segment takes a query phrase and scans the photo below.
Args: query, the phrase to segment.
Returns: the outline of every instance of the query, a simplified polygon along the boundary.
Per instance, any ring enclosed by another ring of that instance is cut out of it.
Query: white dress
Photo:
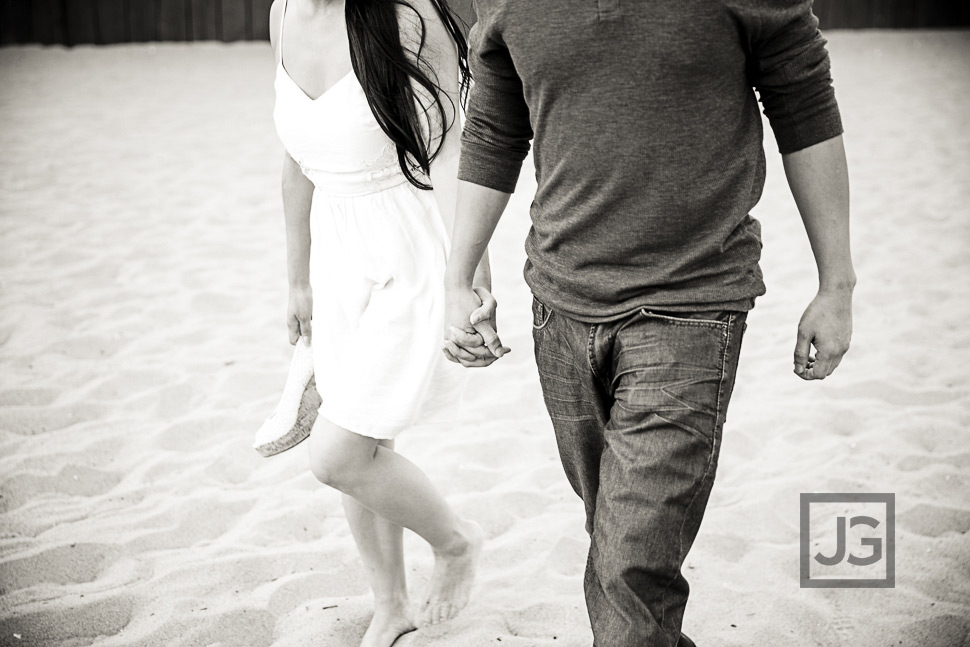
[[[311,247],[310,278],[313,294],[313,354],[316,385],[322,399],[319,416],[349,431],[379,439],[392,438],[409,426],[452,412],[460,399],[466,377],[465,369],[446,360],[440,348],[444,310],[444,275],[448,245],[447,234],[432,193],[410,185],[399,166],[395,145],[377,125],[355,73],[348,73],[321,96],[312,100],[288,75],[280,55],[276,69],[274,123],[284,147],[314,185],[310,218]],[[278,43],[282,53],[283,18]]]

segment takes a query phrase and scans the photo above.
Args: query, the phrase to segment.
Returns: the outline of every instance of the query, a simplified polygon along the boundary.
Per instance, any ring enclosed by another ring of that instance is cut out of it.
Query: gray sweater
[[[765,290],[760,269],[760,224],[748,214],[761,197],[765,174],[762,123],[753,87],[757,89],[782,153],[793,152],[842,134],[841,121],[831,84],[828,55],[808,0],[476,0],[477,21],[470,34],[470,62],[475,80],[463,133],[459,178],[505,192],[512,192],[532,139],[538,186],[532,208],[525,277],[536,296],[549,307],[584,321],[607,321],[644,307],[662,310],[748,310]]]

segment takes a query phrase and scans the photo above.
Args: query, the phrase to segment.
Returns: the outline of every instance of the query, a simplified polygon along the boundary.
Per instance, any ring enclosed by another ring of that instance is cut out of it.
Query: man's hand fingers
[[[480,287],[475,287],[474,291],[481,301],[482,305],[470,314],[470,322],[474,325],[493,319],[497,308],[497,302],[487,289]]]
[[[476,329],[481,336],[485,344],[495,357],[499,358],[510,351],[510,349],[502,345],[501,341],[493,326],[488,320],[474,325]]]
[[[840,363],[845,352],[826,352],[820,349],[817,354],[816,360],[812,370],[813,379],[823,379],[833,373]]]
[[[299,322],[295,317],[291,317],[287,322],[289,341],[290,345],[295,345],[300,337],[299,328]]]
[[[811,359],[810,355],[812,336],[808,333],[799,328],[797,336],[796,345],[794,353],[794,372],[798,375],[802,377],[806,370]]]

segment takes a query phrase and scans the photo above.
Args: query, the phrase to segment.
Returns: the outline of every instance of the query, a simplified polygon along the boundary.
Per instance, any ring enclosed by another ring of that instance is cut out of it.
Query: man
[[[446,355],[468,366],[486,366],[506,352],[489,322],[469,319],[479,306],[495,306],[487,291],[472,288],[473,273],[510,195],[532,139],[538,180],[524,275],[534,294],[534,338],[541,383],[567,477],[585,504],[591,543],[584,586],[595,643],[601,647],[693,646],[680,630],[689,589],[680,569],[698,530],[713,483],[723,425],[734,382],[746,314],[764,291],[760,262],[760,224],[749,215],[763,190],[765,166],[757,90],[782,153],[788,181],[816,257],[820,289],[799,322],[793,371],[804,380],[823,379],[838,366],[851,336],[851,296],[855,281],[849,249],[848,184],[840,118],[831,85],[828,57],[808,0],[635,1],[629,0],[480,0],[469,43],[474,85],[462,140],[459,193],[447,287]]]

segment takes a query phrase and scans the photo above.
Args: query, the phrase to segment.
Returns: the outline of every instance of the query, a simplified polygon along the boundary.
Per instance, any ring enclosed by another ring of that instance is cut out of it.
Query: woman
[[[464,375],[440,353],[445,260],[457,186],[458,104],[468,85],[465,40],[442,0],[275,0],[270,17],[271,36],[277,58],[275,124],[286,151],[282,180],[290,293],[287,316],[291,342],[311,337],[311,319],[316,331],[312,345],[315,380],[323,402],[309,439],[310,467],[317,479],[343,492],[344,509],[375,597],[375,613],[362,642],[363,647],[386,647],[417,626],[409,608],[402,545],[402,527],[412,530],[429,542],[436,557],[430,592],[422,608],[421,621],[432,624],[452,617],[467,603],[483,536],[477,524],[459,518],[418,467],[394,451],[394,436],[429,415],[437,403],[454,401]],[[478,268],[479,286],[489,287],[487,263]],[[485,355],[480,339],[471,341]]]

